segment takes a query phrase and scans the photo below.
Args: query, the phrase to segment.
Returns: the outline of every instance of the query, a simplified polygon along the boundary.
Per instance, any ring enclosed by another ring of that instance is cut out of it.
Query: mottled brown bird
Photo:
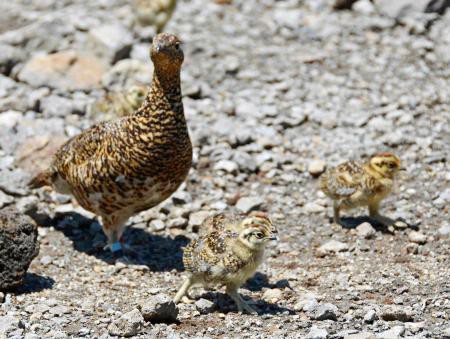
[[[257,268],[262,263],[265,247],[270,240],[276,240],[278,232],[267,215],[260,213],[246,217],[220,214],[212,218],[207,219],[205,228],[210,230],[197,240],[193,240],[184,250],[183,260],[184,266],[189,275],[174,299],[177,304],[192,285],[200,284],[207,287],[213,285],[225,285],[227,294],[236,302],[239,312],[245,311],[251,313],[256,313],[242,298],[238,292],[238,288],[244,284],[246,280],[253,276]]]
[[[122,249],[120,242],[125,223],[130,216],[159,204],[166,199],[177,189],[187,176],[192,160],[192,149],[184,114],[180,84],[180,70],[184,58],[180,41],[176,36],[168,34],[160,34],[154,38],[151,50],[151,59],[155,65],[152,85],[143,105],[133,114],[119,119],[98,124],[69,140],[56,153],[50,168],[36,176],[29,184],[33,188],[50,185],[59,192],[73,195],[84,208],[100,216],[103,222],[103,229],[108,239],[108,246],[113,252]]]
[[[135,85],[129,88],[124,92],[115,92],[109,93],[102,98],[91,105],[89,111],[89,115],[95,119],[99,118],[103,121],[125,116],[132,114],[141,107],[146,97],[148,90],[147,86]]]
[[[334,216],[334,222],[338,224],[342,224],[340,217],[340,210],[350,209],[361,206],[368,206],[370,217],[387,226],[391,225],[395,221],[379,214],[379,207],[381,202],[391,191],[394,185],[395,175],[402,169],[400,159],[396,156],[390,153],[379,153],[370,158],[368,162],[364,163],[360,163],[353,161],[348,161],[328,170],[321,178],[320,186],[323,192],[333,200]]]

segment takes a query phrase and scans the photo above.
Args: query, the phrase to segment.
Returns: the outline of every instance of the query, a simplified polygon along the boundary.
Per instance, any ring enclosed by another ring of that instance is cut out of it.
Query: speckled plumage
[[[45,185],[51,185],[59,192],[72,194],[84,208],[102,217],[104,231],[110,244],[117,242],[121,237],[126,220],[132,215],[155,206],[166,199],[177,189],[187,176],[192,160],[192,149],[184,114],[180,84],[180,71],[183,60],[183,55],[178,38],[168,34],[161,34],[154,38],[151,53],[151,58],[155,67],[152,85],[143,105],[133,114],[111,121],[98,124],[67,141],[57,152],[49,169],[36,177],[30,182],[31,187],[39,187]]]
[[[390,219],[379,215],[379,207],[380,203],[391,191],[393,187],[395,174],[400,170],[400,160],[395,155],[388,153],[381,153],[374,155],[367,163],[361,163],[353,161],[348,161],[328,170],[321,178],[320,185],[323,192],[333,200],[334,206],[334,222],[341,223],[339,214],[341,209],[349,209],[361,206],[368,206],[369,210],[370,216],[376,219],[383,224],[390,224],[394,221]]]
[[[209,231],[197,240],[193,240],[184,250],[183,261],[186,270],[190,275],[176,296],[174,301],[178,302],[187,291],[191,285],[200,284],[207,286],[219,284],[226,286],[227,292],[237,304],[239,311],[254,312],[242,299],[237,292],[238,288],[253,275],[263,259],[265,247],[268,241],[276,239],[277,231],[270,219],[264,214],[260,213],[245,217],[241,215],[228,215],[220,214],[206,220],[203,226]]]

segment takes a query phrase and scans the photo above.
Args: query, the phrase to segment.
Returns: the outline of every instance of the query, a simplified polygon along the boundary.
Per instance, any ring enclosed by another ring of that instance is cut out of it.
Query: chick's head
[[[370,165],[373,169],[384,177],[392,178],[398,171],[402,170],[401,163],[400,159],[395,155],[391,153],[379,153],[371,157],[370,161]]]
[[[263,214],[255,214],[247,217],[242,221],[241,226],[242,229],[239,235],[239,239],[244,245],[253,250],[263,249],[269,241],[278,240],[278,232],[276,228],[272,223],[269,217]]]

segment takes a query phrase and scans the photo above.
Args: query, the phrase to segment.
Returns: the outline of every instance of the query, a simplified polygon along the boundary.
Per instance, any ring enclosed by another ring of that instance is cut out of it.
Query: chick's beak
[[[400,169],[398,170],[402,171],[406,171],[406,168],[404,167],[400,167]]]

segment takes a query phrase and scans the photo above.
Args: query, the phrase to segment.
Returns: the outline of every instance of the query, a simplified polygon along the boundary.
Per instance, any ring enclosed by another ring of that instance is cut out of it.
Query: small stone
[[[322,160],[314,160],[310,162],[308,166],[308,171],[311,175],[311,176],[315,177],[315,178],[320,176],[321,174],[325,172],[326,168],[326,163]]]
[[[30,217],[20,214],[14,207],[8,207],[0,211],[0,290],[4,290],[14,288],[21,284],[31,262],[39,254],[39,248],[37,227],[35,223]]]
[[[326,243],[321,246],[317,250],[319,254],[324,254],[341,252],[348,251],[349,247],[346,243],[344,243],[334,240],[330,240],[330,241]]]
[[[52,307],[49,309],[49,313],[56,315],[61,315],[70,313],[70,309],[67,307],[63,305],[59,305]]]
[[[150,221],[150,226],[153,230],[157,231],[161,231],[165,229],[165,224],[162,220],[158,219],[157,219]]]
[[[195,306],[197,310],[200,314],[207,314],[212,312],[213,310],[214,312],[215,304],[209,300],[202,298],[195,302]]]
[[[123,91],[124,88],[129,88],[137,84],[147,84],[149,78],[153,72],[153,64],[147,61],[146,62],[142,62],[138,60],[124,59],[116,63],[108,72],[104,74],[101,81],[103,86],[112,89],[116,91]]]
[[[388,330],[380,333],[377,336],[377,338],[388,339],[393,339],[400,338],[405,332],[405,327],[400,325],[399,326],[395,326]]]
[[[177,307],[173,301],[168,295],[162,294],[152,295],[142,304],[140,308],[145,321],[156,322],[162,322],[171,323],[176,321],[179,311]]]
[[[376,233],[376,231],[369,222],[364,222],[356,227],[357,235],[362,238],[367,239],[372,238]]]
[[[20,49],[6,44],[0,44],[0,74],[2,74],[9,75],[13,67],[23,59],[23,54]]]
[[[131,34],[123,25],[117,23],[115,24],[106,24],[92,28],[89,32],[90,43],[97,52],[104,57],[108,58],[112,65],[118,61],[125,58],[130,54],[133,41],[133,38]]]
[[[115,336],[131,337],[137,335],[140,331],[144,323],[144,319],[142,315],[137,308],[133,310],[124,314],[118,319],[112,322],[108,327],[109,334]]]
[[[51,96],[44,97],[41,101],[41,110],[45,117],[64,117],[74,113],[79,113],[84,110],[80,109],[74,101],[57,95],[49,95]]]
[[[186,228],[188,224],[188,220],[182,217],[177,217],[179,218],[175,218],[168,221],[167,226],[170,228],[179,228],[184,229]]]
[[[325,207],[321,205],[314,202],[308,202],[303,207],[303,211],[305,214],[318,213],[325,211]]]
[[[277,301],[282,299],[283,295],[283,292],[279,289],[267,289],[263,294],[263,300],[270,302],[277,302]]]
[[[441,226],[438,230],[438,234],[439,232],[440,237],[444,238],[449,236],[450,234],[450,224],[449,224]]]
[[[46,255],[47,256],[43,256],[40,260],[40,263],[45,266],[46,266],[52,263],[53,261],[53,257]]]
[[[229,160],[221,160],[215,164],[214,169],[215,170],[222,170],[228,173],[237,173],[239,167],[237,163],[233,161]]]
[[[252,211],[258,210],[264,202],[263,198],[257,197],[242,197],[244,198],[240,198],[236,204],[236,208],[240,211],[244,213],[248,213]]]
[[[314,305],[306,310],[306,314],[313,320],[331,320],[336,321],[337,319],[338,308],[334,305],[330,303],[327,303],[323,304],[318,304]]]
[[[363,319],[365,323],[371,324],[372,323],[378,318],[376,313],[375,310],[371,309],[365,315]]]
[[[427,241],[427,236],[422,233],[418,231],[411,231],[408,235],[408,237],[409,241],[414,243],[421,244],[425,244]]]
[[[395,227],[400,229],[404,229],[408,228],[408,224],[406,222],[399,220],[397,220],[394,224]]]
[[[308,333],[305,338],[310,339],[325,339],[328,337],[328,333],[326,329],[320,328],[319,328],[315,325],[313,325]]]
[[[399,306],[393,305],[386,305],[381,311],[380,317],[382,320],[389,321],[395,321],[408,322],[413,321],[413,313],[411,309],[406,307]]]
[[[23,324],[20,320],[13,316],[7,315],[3,316],[0,316],[0,337],[2,337],[7,338],[6,334],[9,332],[19,328],[24,328]]]
[[[344,339],[374,339],[376,338],[374,334],[367,332],[359,332],[361,333],[352,334],[344,336]]]
[[[0,190],[0,209],[7,205],[8,205],[14,202],[14,197],[4,193],[4,192]]]
[[[207,211],[200,211],[192,213],[189,217],[189,225],[194,229],[198,228],[205,220],[207,218],[210,216],[211,212]]]

